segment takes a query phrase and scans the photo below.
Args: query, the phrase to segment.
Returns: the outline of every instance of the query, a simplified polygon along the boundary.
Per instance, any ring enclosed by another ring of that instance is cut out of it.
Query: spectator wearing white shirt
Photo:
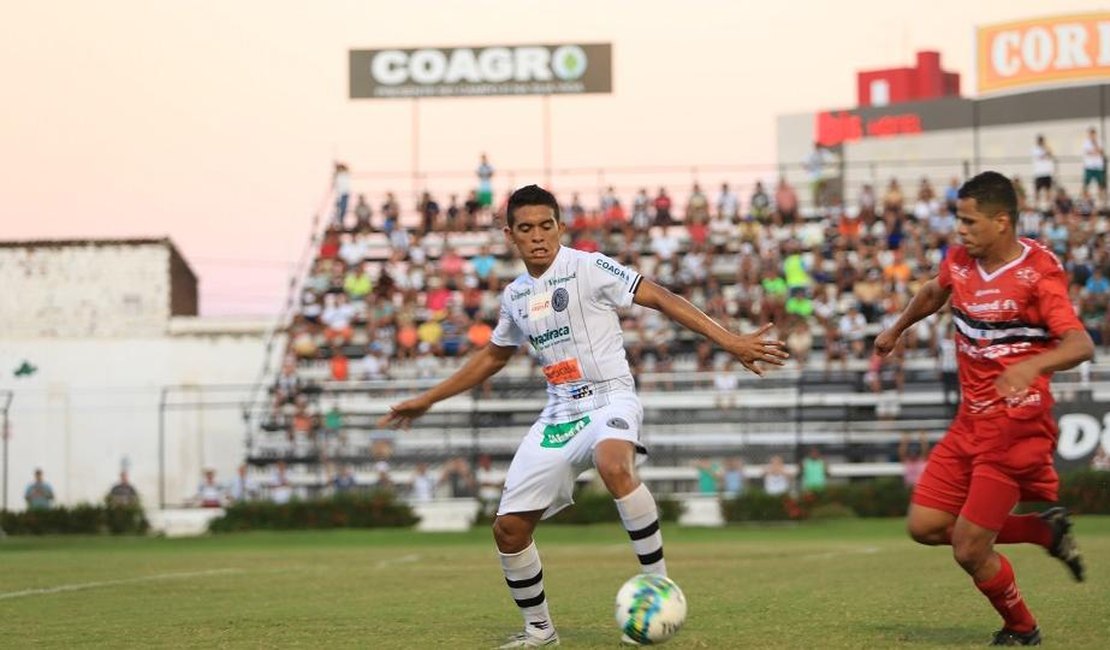
[[[376,342],[369,345],[369,353],[360,361],[360,374],[362,379],[371,381],[389,379],[389,360],[383,355],[382,346]]]
[[[735,193],[731,191],[728,183],[723,183],[716,204],[718,217],[722,216],[729,221],[737,220],[739,216],[739,200]]]
[[[791,483],[791,479],[785,468],[784,462],[781,456],[775,454],[770,460],[764,471],[763,481],[764,491],[769,495],[783,495],[789,492]]]
[[[1100,206],[1107,206],[1106,154],[1098,140],[1096,128],[1092,127],[1088,131],[1088,136],[1083,145],[1082,156],[1084,172],[1082,189],[1086,191],[1090,183],[1095,183],[1098,194]]]
[[[195,499],[196,503],[201,507],[208,508],[219,508],[224,506],[227,501],[227,494],[224,488],[216,481],[214,469],[209,468],[204,470],[204,478],[198,487]]]
[[[867,322],[865,318],[856,306],[852,306],[846,314],[841,317],[838,328],[850,347],[852,354],[857,358],[862,358],[864,350],[864,340],[866,333]]]
[[[343,229],[345,216],[347,211],[351,187],[351,178],[348,168],[345,164],[336,162],[333,177],[333,189],[336,201],[336,209],[334,217],[335,223]]]
[[[1053,179],[1056,169],[1056,161],[1052,151],[1043,135],[1037,135],[1035,144],[1032,150],[1032,161],[1034,181],[1034,201],[1039,204],[1047,205],[1051,199],[1051,193],[1054,183]]]
[[[269,484],[269,495],[272,502],[279,505],[289,503],[293,497],[293,489],[286,472],[286,465],[284,461],[278,461],[273,471]]]
[[[430,501],[435,498],[435,493],[438,482],[435,478],[429,474],[427,463],[420,462],[415,467],[410,486],[410,500],[414,502],[421,502]]]
[[[258,485],[248,476],[248,466],[244,463],[239,466],[237,475],[228,486],[227,495],[232,503],[237,503],[257,499]]]
[[[349,302],[346,294],[327,294],[325,301],[325,307],[320,318],[325,327],[325,338],[330,343],[340,342],[341,343],[350,341],[352,333],[352,324],[355,314],[355,309]]]
[[[660,262],[673,260],[680,247],[680,243],[674,235],[670,234],[669,230],[661,227],[656,227],[652,229],[651,238],[651,250]]]

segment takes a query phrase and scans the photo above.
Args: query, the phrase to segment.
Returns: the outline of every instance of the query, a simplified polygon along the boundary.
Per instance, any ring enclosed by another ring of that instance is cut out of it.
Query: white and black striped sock
[[[653,497],[646,485],[641,484],[637,489],[624,497],[615,500],[622,522],[629,535],[643,572],[666,576],[667,572],[663,554],[663,541],[659,526],[657,507]]]
[[[550,617],[543,584],[542,566],[534,541],[528,547],[517,553],[510,554],[500,553],[500,560],[510,593],[523,615],[526,631],[535,636],[546,638],[554,634],[554,627]]]

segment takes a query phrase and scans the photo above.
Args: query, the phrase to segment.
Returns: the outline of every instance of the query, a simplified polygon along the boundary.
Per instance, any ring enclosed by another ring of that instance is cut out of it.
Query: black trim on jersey
[[[637,279],[633,283],[629,289],[629,293],[635,295],[638,288],[643,278],[643,275],[638,275]]]
[[[518,589],[533,586],[541,582],[543,577],[542,568],[535,576],[521,580],[511,580],[506,577],[506,582],[509,588]]]
[[[522,599],[514,599],[519,608],[524,608],[533,607],[542,604],[545,600],[545,592],[541,591],[538,595],[532,598]]]
[[[955,333],[980,348],[986,348],[997,345],[1026,342],[1034,343],[1039,342],[1049,342],[1054,339],[1050,336],[1038,336],[1018,335],[1003,337],[996,339],[978,339],[970,337],[963,332],[957,329]]]
[[[638,558],[641,565],[648,565],[656,563],[663,559],[663,549],[660,548],[653,552],[644,554],[638,554]]]
[[[634,541],[640,540],[649,537],[660,530],[659,524],[657,519],[645,527],[638,530],[629,530],[628,534],[631,540]]]
[[[1016,328],[1048,329],[1043,325],[1037,325],[1018,320],[1006,321],[987,321],[976,319],[968,315],[953,306],[952,308],[953,315],[961,320],[968,325],[977,329],[990,330],[1000,330]]]

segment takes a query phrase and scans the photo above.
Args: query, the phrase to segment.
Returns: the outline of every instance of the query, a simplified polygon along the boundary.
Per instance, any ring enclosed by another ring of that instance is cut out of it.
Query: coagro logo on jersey
[[[611,262],[604,258],[598,258],[595,262],[596,266],[619,278],[625,282],[629,282],[629,276],[626,270],[622,267]]]
[[[601,92],[611,92],[611,46],[607,44],[563,44],[472,47],[434,47],[414,49],[351,50],[351,97],[409,97],[432,96],[553,94]]]
[[[570,330],[569,326],[565,326],[549,330],[537,335],[530,335],[529,340],[534,349],[538,351],[555,344],[570,336]]]

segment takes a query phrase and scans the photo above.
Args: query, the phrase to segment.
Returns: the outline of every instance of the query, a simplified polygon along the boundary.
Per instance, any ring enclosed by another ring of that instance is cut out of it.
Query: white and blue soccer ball
[[[687,606],[684,594],[675,582],[663,576],[651,574],[639,574],[626,581],[616,595],[616,622],[625,636],[630,640],[643,645],[663,643],[676,634],[684,623],[687,611]]]

